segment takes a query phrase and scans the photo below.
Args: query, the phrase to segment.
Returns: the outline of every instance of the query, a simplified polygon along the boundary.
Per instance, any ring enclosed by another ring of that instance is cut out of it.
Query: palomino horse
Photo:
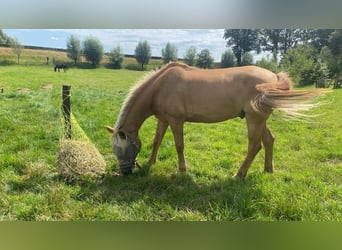
[[[186,165],[183,151],[184,147],[183,132],[183,122],[192,122],[211,123],[223,121],[237,117],[246,118],[248,133],[248,154],[234,178],[244,178],[253,160],[263,144],[265,151],[265,158],[264,171],[273,173],[272,157],[274,138],[266,124],[267,119],[274,109],[280,109],[292,115],[296,115],[301,110],[309,108],[310,104],[301,103],[323,94],[324,90],[311,90],[301,91],[291,90],[292,83],[285,73],[275,74],[261,67],[252,66],[206,70],[190,67],[184,64],[172,62],[152,74],[130,92],[123,105],[114,128],[106,126],[107,130],[112,133],[112,143],[113,151],[117,157],[122,174],[130,174],[136,163],[135,159],[141,148],[141,143],[138,132],[143,122],[153,114],[158,120],[157,128],[149,163],[153,164],[156,160],[158,149],[166,130],[170,126],[174,137],[176,149],[178,155],[179,171],[186,171]]]

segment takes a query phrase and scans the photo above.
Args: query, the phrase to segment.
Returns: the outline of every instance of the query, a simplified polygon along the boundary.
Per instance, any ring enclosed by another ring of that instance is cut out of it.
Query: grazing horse
[[[267,126],[266,121],[274,109],[280,109],[291,115],[299,115],[298,111],[306,110],[314,105],[302,103],[323,94],[325,90],[291,90],[292,83],[285,73],[275,74],[263,68],[252,66],[205,70],[192,67],[179,63],[172,62],[150,75],[132,90],[122,106],[118,119],[114,127],[104,126],[112,135],[112,148],[119,162],[119,166],[122,174],[131,174],[136,162],[136,157],[141,148],[141,142],[138,135],[138,131],[145,120],[153,115],[158,119],[156,132],[149,164],[153,164],[156,160],[158,149],[166,130],[170,126],[174,137],[176,149],[178,156],[179,171],[186,171],[186,165],[184,155],[183,123],[188,122],[213,123],[223,121],[237,117],[246,118],[248,134],[248,152],[240,168],[234,178],[244,178],[253,160],[263,145],[265,150],[264,172],[273,172],[272,160],[274,137]]]
[[[68,71],[68,66],[65,64],[56,64],[54,68],[54,71],[57,72],[57,69],[59,73],[61,68],[62,69],[63,69],[65,73],[67,69]]]

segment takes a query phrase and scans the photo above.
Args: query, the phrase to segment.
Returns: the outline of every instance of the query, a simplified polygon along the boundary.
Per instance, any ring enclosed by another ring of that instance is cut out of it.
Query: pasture
[[[342,221],[342,91],[336,89],[319,100],[327,103],[309,112],[316,116],[305,121],[285,120],[278,111],[268,119],[268,124],[276,138],[274,149],[274,174],[262,174],[264,151],[260,151],[252,165],[245,180],[234,180],[230,177],[237,171],[247,152],[247,134],[245,121],[239,118],[217,124],[202,124],[186,123],[184,128],[185,140],[185,154],[188,170],[186,174],[177,173],[177,156],[172,135],[169,129],[162,143],[156,164],[149,168],[138,169],[133,176],[122,177],[111,174],[119,170],[111,148],[108,132],[102,127],[107,124],[113,125],[123,102],[131,87],[143,76],[144,72],[124,69],[114,70],[104,68],[92,69],[71,68],[68,72],[54,72],[52,66],[40,65],[22,66],[21,65],[0,66],[0,88],[5,89],[0,95],[1,118],[0,130],[0,220],[146,220],[169,220],[288,221]],[[58,145],[63,133],[61,118],[61,90],[63,84],[71,84],[72,111],[81,127],[105,158],[107,165],[106,175],[98,181],[81,181],[73,183],[66,183],[58,177],[55,160]],[[156,124],[155,118],[151,117],[141,126],[140,135],[143,145],[137,161],[143,166],[147,163],[151,150]]]

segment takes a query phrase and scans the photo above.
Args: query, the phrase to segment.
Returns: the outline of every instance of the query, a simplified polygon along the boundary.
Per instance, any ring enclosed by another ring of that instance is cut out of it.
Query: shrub
[[[228,50],[224,52],[221,57],[221,67],[224,68],[232,67],[236,66],[237,62],[236,58],[234,54],[231,50]]]
[[[123,58],[124,60],[124,55],[122,54],[120,46],[115,47],[117,48],[112,49],[109,55],[109,58],[111,66],[116,69],[120,69],[122,68]]]

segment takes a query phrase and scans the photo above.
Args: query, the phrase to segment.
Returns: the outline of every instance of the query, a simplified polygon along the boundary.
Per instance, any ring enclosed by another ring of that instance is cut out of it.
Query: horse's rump
[[[291,89],[292,89],[293,83],[286,73],[280,72],[282,73],[278,73],[277,76],[278,81],[275,83],[265,83],[257,84],[256,87],[257,90],[262,92],[271,91],[287,91]]]

